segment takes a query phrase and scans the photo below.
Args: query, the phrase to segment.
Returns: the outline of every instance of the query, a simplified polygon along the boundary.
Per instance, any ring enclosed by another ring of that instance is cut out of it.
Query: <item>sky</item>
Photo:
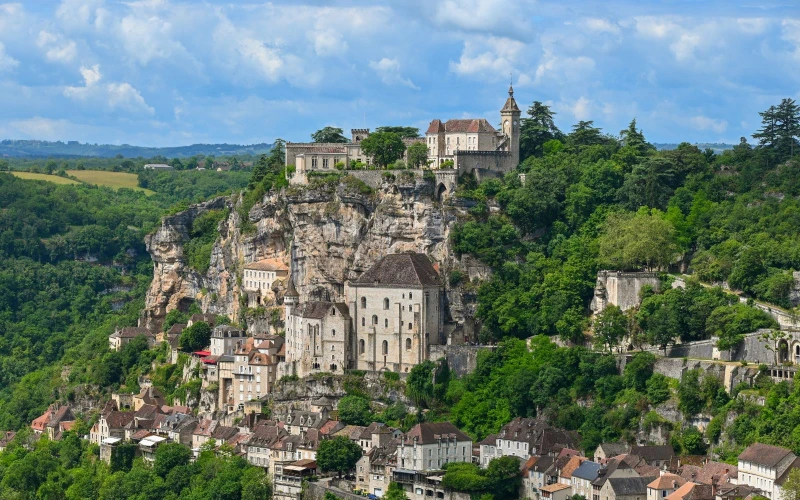
[[[278,138],[296,142],[309,140],[311,132],[328,125],[349,129],[404,124],[425,130],[432,119],[483,117],[496,124],[511,81],[523,112],[534,101],[546,102],[556,113],[556,124],[567,132],[578,120],[590,120],[615,136],[634,118],[650,142],[735,142],[759,128],[759,112],[787,97],[800,98],[800,0],[699,1],[695,0],[583,0],[537,1],[519,0],[275,1],[271,2],[158,0],[30,0],[11,4],[0,1],[0,139],[76,140],[80,142],[164,146],[225,142],[243,144],[271,142]]]

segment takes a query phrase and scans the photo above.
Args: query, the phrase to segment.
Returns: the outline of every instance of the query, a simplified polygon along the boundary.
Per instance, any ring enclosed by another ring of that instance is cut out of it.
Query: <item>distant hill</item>
[[[143,147],[127,145],[90,144],[73,141],[66,142],[58,141],[54,142],[33,140],[2,140],[0,144],[0,157],[57,157],[61,158],[74,157],[105,157],[112,158],[120,155],[127,158],[151,158],[157,156],[161,156],[169,158],[186,158],[196,155],[228,156],[233,155],[255,155],[269,152],[273,145],[265,143],[249,145],[221,144],[196,144],[188,146],[170,147]]]
[[[735,146],[734,144],[718,143],[694,143],[693,145],[697,146],[700,150],[704,150],[707,148],[713,149],[715,153],[719,153],[725,150],[731,149]],[[675,149],[680,145],[676,143],[652,143],[659,150],[670,150]]]

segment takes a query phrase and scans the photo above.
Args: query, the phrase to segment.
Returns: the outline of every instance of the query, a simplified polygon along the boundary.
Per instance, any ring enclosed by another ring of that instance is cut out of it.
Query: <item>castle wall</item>
[[[459,175],[467,173],[471,173],[476,170],[489,170],[505,174],[517,166],[513,164],[513,155],[506,151],[458,151],[455,155],[455,167],[458,171]]]
[[[611,271],[598,271],[597,283],[595,289],[595,293],[590,306],[594,314],[601,312],[609,304],[615,305],[625,310],[638,306],[640,301],[640,293],[645,285],[649,285],[658,290],[660,283],[657,273],[645,272],[633,272]]]

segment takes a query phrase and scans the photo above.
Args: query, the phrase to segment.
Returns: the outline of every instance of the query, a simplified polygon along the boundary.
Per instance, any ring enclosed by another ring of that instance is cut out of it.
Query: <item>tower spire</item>
[[[513,75],[510,71],[509,76],[509,91],[508,89],[509,97],[513,97]]]

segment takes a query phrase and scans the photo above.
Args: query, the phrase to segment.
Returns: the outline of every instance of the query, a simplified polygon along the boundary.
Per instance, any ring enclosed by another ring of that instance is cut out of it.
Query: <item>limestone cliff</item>
[[[157,328],[168,311],[177,308],[185,309],[193,301],[199,302],[203,311],[243,318],[242,267],[247,263],[265,258],[278,258],[290,265],[292,277],[303,301],[315,297],[343,298],[345,281],[357,277],[383,255],[394,252],[413,251],[427,253],[436,264],[445,283],[450,270],[457,268],[472,278],[484,278],[488,270],[465,259],[461,262],[450,253],[448,242],[449,234],[458,216],[458,209],[435,200],[432,183],[424,180],[386,181],[373,190],[358,181],[322,184],[302,188],[292,187],[277,193],[269,193],[249,211],[250,231],[243,233],[240,217],[242,197],[219,198],[164,218],[160,229],[145,239],[154,263],[154,278],[148,293],[142,320],[148,327]],[[219,236],[213,247],[209,271],[204,276],[187,266],[183,251],[192,221],[205,211],[224,207],[230,210],[229,216],[218,225]],[[448,290],[451,320],[470,329],[473,305],[457,290]],[[259,330],[265,326],[249,315],[247,321]]]

